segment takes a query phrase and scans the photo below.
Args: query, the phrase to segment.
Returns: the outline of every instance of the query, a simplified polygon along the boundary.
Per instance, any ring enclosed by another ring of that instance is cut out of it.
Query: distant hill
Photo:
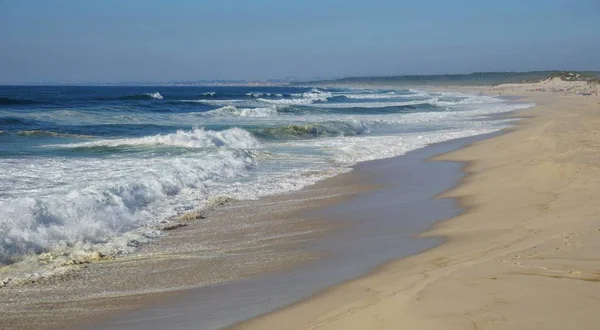
[[[561,79],[570,79],[587,80],[600,79],[600,71],[532,71],[530,72],[482,72],[467,74],[420,75],[383,76],[377,77],[352,77],[330,80],[313,81],[301,83],[295,83],[295,85],[383,85],[417,86],[428,85],[497,85],[507,83],[536,82],[553,77],[561,77]]]

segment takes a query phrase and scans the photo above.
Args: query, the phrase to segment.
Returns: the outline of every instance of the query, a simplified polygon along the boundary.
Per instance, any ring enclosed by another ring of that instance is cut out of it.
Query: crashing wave
[[[213,97],[216,96],[216,92],[207,92],[200,94],[203,96],[209,96]]]
[[[246,93],[246,97],[247,96],[255,98],[264,97],[283,97],[283,94],[277,93],[269,93],[253,92],[249,92],[251,93]]]
[[[213,116],[232,117],[265,117],[276,116],[278,113],[276,107],[252,108],[238,108],[234,106],[226,106],[220,108],[203,113],[205,115]]]
[[[334,97],[332,93],[321,90],[315,88],[308,92],[291,94],[293,98],[289,99],[269,99],[259,98],[258,100],[262,102],[274,104],[288,105],[292,105],[311,104],[319,102],[326,102],[329,98]]]
[[[92,252],[97,251],[106,256],[132,252],[140,245],[159,235],[160,224],[167,218],[175,216],[179,213],[176,205],[190,205],[196,207],[212,195],[214,185],[244,174],[247,170],[255,165],[253,152],[235,149],[217,149],[199,156],[190,155],[157,159],[133,159],[125,161],[111,158],[99,160],[72,159],[57,169],[58,181],[71,175],[78,177],[59,184],[50,194],[33,192],[18,198],[0,199],[0,265],[17,262],[27,255],[51,252],[57,255],[68,255],[79,251]],[[29,177],[40,177],[49,166],[58,167],[54,163],[39,159],[39,166],[23,168],[18,170]],[[122,171],[115,171],[115,166],[122,167]]]
[[[197,149],[202,148],[218,148],[222,147],[240,149],[254,149],[259,146],[258,141],[248,132],[239,128],[233,128],[222,131],[217,131],[205,130],[201,128],[195,128],[189,131],[179,130],[175,133],[167,134],[161,134],[137,138],[111,139],[61,145],[52,145],[52,147],[73,148],[103,148],[140,147],[158,147],[163,146],[174,147],[193,148]]]
[[[154,92],[156,93],[149,93],[145,94],[152,98],[155,99],[159,100],[163,99],[163,96],[158,92]]]

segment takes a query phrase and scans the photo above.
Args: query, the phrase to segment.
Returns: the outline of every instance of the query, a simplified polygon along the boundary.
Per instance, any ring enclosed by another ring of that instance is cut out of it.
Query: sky
[[[553,69],[576,70],[600,70],[600,0],[337,0],[195,0],[0,0],[0,83],[55,82],[144,82],[231,79],[255,80],[295,78],[302,79],[413,74],[464,73],[487,71],[524,71]]]

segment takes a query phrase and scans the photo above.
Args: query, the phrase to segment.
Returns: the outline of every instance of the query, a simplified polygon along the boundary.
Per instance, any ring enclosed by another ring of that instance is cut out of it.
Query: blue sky
[[[302,78],[372,75],[463,73],[478,71],[521,71],[551,69],[600,70],[600,0],[415,0],[409,1],[393,0],[314,0],[292,1],[258,0],[144,0],[76,0],[68,1],[0,0],[0,83],[18,82],[101,81],[163,81],[172,80]]]

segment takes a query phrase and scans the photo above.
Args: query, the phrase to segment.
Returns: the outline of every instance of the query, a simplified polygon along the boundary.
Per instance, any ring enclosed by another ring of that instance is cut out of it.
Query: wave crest
[[[277,93],[269,93],[253,92],[249,92],[251,93],[246,93],[246,97],[247,96],[255,98],[264,97],[283,97],[283,94]]]
[[[154,92],[156,93],[147,93],[145,94],[153,99],[157,99],[160,100],[164,98],[159,92]]]
[[[276,107],[252,108],[238,108],[234,106],[226,106],[220,108],[203,113],[203,114],[211,116],[234,117],[263,117],[276,116],[278,113]]]
[[[259,101],[267,103],[276,104],[288,105],[311,104],[319,102],[327,102],[329,98],[333,98],[333,94],[329,92],[315,88],[308,92],[291,94],[292,99],[270,99],[258,98]]]
[[[213,185],[241,175],[256,164],[252,151],[224,149],[216,152],[209,152],[200,157],[177,157],[157,160],[135,159],[121,165],[130,168],[125,176],[116,176],[113,170],[115,160],[109,159],[99,160],[92,163],[85,159],[76,159],[63,170],[74,174],[79,178],[52,194],[34,194],[13,199],[0,199],[0,265],[10,264],[18,261],[27,255],[54,251],[57,255],[99,251],[102,255],[109,256],[132,252],[140,245],[157,236],[165,219],[181,212],[171,206],[173,200],[192,206],[201,206],[212,193]],[[80,170],[92,165],[93,171]],[[28,169],[23,169],[24,173],[33,173]],[[45,166],[49,163],[39,163]]]
[[[233,128],[222,131],[217,131],[205,130],[201,128],[195,128],[190,131],[179,130],[175,133],[167,134],[161,134],[137,138],[131,138],[107,140],[101,140],[79,143],[74,143],[63,145],[53,145],[53,147],[74,148],[112,148],[135,147],[178,147],[199,149],[208,148],[254,149],[259,147],[258,141],[248,132],[239,128]]]

